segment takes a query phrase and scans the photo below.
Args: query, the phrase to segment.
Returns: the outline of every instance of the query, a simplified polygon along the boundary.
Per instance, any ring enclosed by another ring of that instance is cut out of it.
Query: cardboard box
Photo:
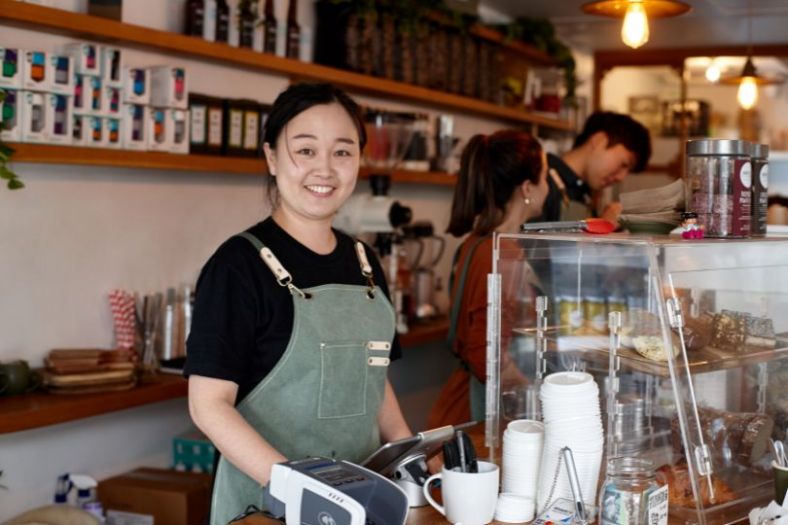
[[[101,73],[103,84],[107,86],[119,88],[123,87],[123,69],[122,52],[120,48],[108,46],[102,46],[100,51],[101,61]]]
[[[73,140],[72,134],[73,112],[73,98],[67,95],[55,93],[49,93],[47,96],[47,104],[46,109],[47,113],[46,120],[48,128],[47,133],[48,142],[54,144],[72,144]]]
[[[48,61],[49,89],[53,92],[70,96],[74,96],[74,83],[75,75],[72,57],[62,54],[49,54]]]
[[[151,95],[150,96],[151,105],[157,107],[167,107],[183,109],[188,108],[188,88],[186,71],[183,67],[163,66],[157,66],[149,69]]]
[[[172,148],[172,122],[168,117],[168,108],[150,108],[147,121],[148,150],[153,151],[170,152]]]
[[[50,90],[50,81],[49,79],[51,72],[47,53],[42,51],[26,51],[24,54],[24,60],[22,64],[22,89],[41,92],[45,92]]]
[[[73,135],[74,139],[73,144],[76,145],[91,147],[107,147],[107,142],[106,131],[102,117],[91,115],[76,115],[73,121]]]
[[[212,473],[216,459],[216,449],[210,440],[198,430],[194,430],[177,436],[173,439],[173,465],[175,469],[198,472]]]
[[[7,142],[17,142],[21,141],[22,118],[21,114],[22,104],[21,100],[23,92],[11,89],[0,88],[5,95],[4,101],[0,103],[0,140]]]
[[[189,138],[189,128],[190,114],[189,110],[177,109],[168,109],[168,117],[171,122],[172,136],[172,146],[170,151],[173,153],[188,154],[190,145]]]
[[[101,118],[105,136],[105,147],[109,148],[118,149],[122,148],[121,119],[117,117],[103,117]]]
[[[148,70],[144,68],[133,67],[133,68],[123,68],[123,93],[124,95],[123,102],[129,104],[149,104],[150,100],[150,74]]]
[[[83,105],[82,112],[86,114],[100,115],[104,109],[104,105],[102,100],[105,94],[102,89],[101,78],[92,76],[84,76],[82,90],[83,98]]]
[[[133,104],[124,104],[121,125],[122,147],[126,149],[143,151],[148,149],[148,125],[150,109],[148,106]]]
[[[208,516],[211,493],[211,476],[207,474],[193,473],[150,468],[140,468],[130,472],[98,482],[97,494],[105,509],[153,515],[155,525],[202,525]]]
[[[48,94],[29,91],[21,91],[21,102],[22,106],[20,112],[22,119],[22,131],[21,139],[23,142],[44,143],[48,143],[48,136],[47,132],[49,128],[47,121],[49,113],[47,110],[47,98]]]
[[[101,99],[102,106],[102,114],[105,116],[109,116],[117,118],[120,118],[122,111],[122,90],[120,87],[104,85],[103,91]]]
[[[101,50],[101,46],[92,43],[82,42],[74,42],[64,46],[64,54],[70,55],[73,59],[76,72],[80,74],[99,77],[101,76],[101,65],[100,60]]]
[[[20,89],[22,84],[22,74],[24,55],[24,51],[17,48],[0,47],[0,87],[6,87]]]

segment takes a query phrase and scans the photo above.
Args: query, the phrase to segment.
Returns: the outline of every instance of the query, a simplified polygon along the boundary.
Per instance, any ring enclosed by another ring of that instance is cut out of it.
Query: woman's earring
[[[524,199],[524,203],[527,207],[528,206],[531,204],[531,200],[527,197],[525,197]]]

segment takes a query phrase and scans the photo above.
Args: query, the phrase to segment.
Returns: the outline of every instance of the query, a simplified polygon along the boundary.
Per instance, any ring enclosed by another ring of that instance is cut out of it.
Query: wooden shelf
[[[0,0],[0,19],[4,24],[32,29],[41,29],[70,36],[113,43],[117,45],[144,48],[177,55],[197,57],[204,60],[260,71],[276,73],[295,79],[319,80],[333,83],[357,92],[379,95],[438,106],[476,115],[518,123],[527,123],[562,130],[572,130],[569,122],[530,113],[521,109],[504,107],[481,100],[319,65],[210,42],[197,38],[153,29],[73,12],[23,3],[13,0]]]
[[[154,382],[141,384],[131,390],[90,394],[57,395],[43,392],[0,398],[0,435],[62,423],[186,396],[188,392],[187,381],[179,375],[159,374]],[[414,325],[409,333],[400,335],[400,342],[403,347],[414,346],[445,339],[449,324],[447,318],[443,317],[429,323]]]
[[[127,168],[169,170],[199,172],[213,172],[264,176],[265,172],[265,161],[256,158],[228,157],[213,155],[201,155],[195,154],[185,155],[157,152],[149,152],[125,150],[24,143],[9,144],[15,151],[12,158],[14,162],[85,165]],[[453,186],[457,177],[448,173],[396,170],[390,173],[393,183],[411,183]],[[368,178],[372,170],[363,167],[360,174],[361,178]]]
[[[399,338],[400,342],[403,347],[409,347],[445,340],[449,329],[449,321],[447,317],[441,317],[436,320],[421,324],[413,323],[409,328],[409,332],[404,334],[399,334]]]
[[[0,402],[0,434],[15,432],[66,422],[158,402],[187,396],[187,381],[179,375],[159,374],[155,383],[146,383],[125,391],[90,394],[59,395],[44,393],[34,393],[4,398]]]

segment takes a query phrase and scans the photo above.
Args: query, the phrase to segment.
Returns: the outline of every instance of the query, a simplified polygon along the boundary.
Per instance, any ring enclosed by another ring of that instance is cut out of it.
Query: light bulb
[[[624,44],[635,49],[649,41],[649,32],[648,21],[646,13],[641,2],[637,2],[632,2],[627,9],[621,31],[621,37]]]
[[[705,77],[709,82],[713,83],[717,83],[721,77],[721,73],[720,69],[715,60],[712,60],[705,72]]]
[[[753,77],[744,77],[739,86],[737,94],[737,99],[741,108],[747,110],[753,108],[757,102],[758,98],[758,94],[757,85]]]

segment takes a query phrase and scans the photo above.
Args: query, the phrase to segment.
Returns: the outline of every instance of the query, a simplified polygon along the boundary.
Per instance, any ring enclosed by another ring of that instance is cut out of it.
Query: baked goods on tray
[[[675,465],[664,465],[657,470],[657,482],[668,485],[669,505],[681,507],[694,507],[696,503],[692,488],[687,464],[683,461]],[[704,507],[725,503],[735,499],[735,494],[729,486],[719,477],[712,475],[711,479],[714,496],[714,501],[711,500],[711,492],[705,478],[701,480],[699,488],[700,494]]]
[[[745,467],[749,467],[759,460],[767,450],[768,442],[775,422],[769,415],[756,413],[747,413],[727,412],[707,407],[698,407],[699,420],[705,441],[710,447],[715,468],[728,467],[737,464]],[[679,453],[683,452],[683,448],[679,426],[678,415],[674,415],[671,424],[671,438],[674,450]]]
[[[724,310],[715,315],[713,320],[711,346],[720,349],[740,353],[746,353],[756,349],[770,349],[775,347],[776,341],[773,323],[772,319],[754,316],[748,313],[729,310]]]

